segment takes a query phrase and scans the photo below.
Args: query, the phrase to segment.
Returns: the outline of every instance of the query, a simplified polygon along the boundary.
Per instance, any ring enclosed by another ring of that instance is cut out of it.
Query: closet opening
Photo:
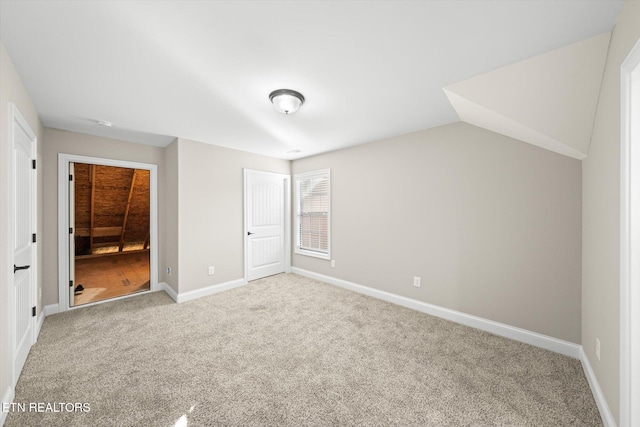
[[[74,162],[69,162],[69,222],[70,226],[69,245],[69,274],[70,278],[69,297],[69,306],[73,307],[151,290],[150,278],[150,170]]]

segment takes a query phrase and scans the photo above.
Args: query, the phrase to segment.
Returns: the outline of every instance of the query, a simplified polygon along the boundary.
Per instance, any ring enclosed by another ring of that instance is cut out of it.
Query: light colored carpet
[[[9,413],[5,426],[175,426],[296,426],[382,426],[386,425],[421,426],[592,426],[603,425],[579,361],[292,274],[258,280],[244,287],[178,305],[161,291],[48,317],[27,361],[16,391],[16,402],[89,402],[89,413]]]

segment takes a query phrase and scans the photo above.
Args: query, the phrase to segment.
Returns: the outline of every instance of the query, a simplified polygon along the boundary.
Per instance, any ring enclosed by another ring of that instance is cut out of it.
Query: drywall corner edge
[[[172,299],[174,302],[178,302],[178,295],[172,287],[166,282],[161,282],[159,283],[158,284],[158,291],[163,291],[167,293]]]
[[[43,310],[44,316],[46,317],[53,314],[57,314],[60,310],[59,309],[59,304],[57,303],[54,304],[46,305]]]

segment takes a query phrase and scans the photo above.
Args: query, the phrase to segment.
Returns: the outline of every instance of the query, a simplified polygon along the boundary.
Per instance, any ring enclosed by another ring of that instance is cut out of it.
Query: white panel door
[[[245,194],[246,204],[245,208],[247,256],[247,280],[253,280],[280,273],[285,272],[285,202],[286,180],[282,175],[256,171],[246,171]]]
[[[34,340],[34,325],[32,309],[35,305],[35,277],[33,232],[35,233],[34,209],[35,205],[35,171],[33,167],[35,136],[17,110],[13,107],[12,129],[13,151],[13,175],[12,179],[13,207],[13,260],[14,266],[12,290],[13,300],[13,347],[14,379],[18,378]]]

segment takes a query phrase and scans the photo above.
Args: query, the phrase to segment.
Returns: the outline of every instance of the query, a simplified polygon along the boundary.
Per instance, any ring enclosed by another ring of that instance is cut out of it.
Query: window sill
[[[326,254],[310,251],[305,250],[296,248],[294,251],[295,254],[307,256],[326,260],[330,260],[331,259],[330,254]]]

